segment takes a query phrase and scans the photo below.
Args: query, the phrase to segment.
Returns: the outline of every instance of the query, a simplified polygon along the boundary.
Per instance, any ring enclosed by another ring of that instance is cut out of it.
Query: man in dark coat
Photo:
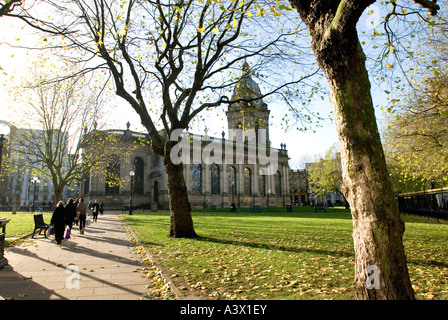
[[[73,224],[73,223],[77,217],[77,205],[75,205],[74,200],[71,198],[70,198],[67,203],[65,207],[66,211],[66,223],[69,227],[71,231]]]
[[[59,201],[59,202],[56,208],[53,213],[50,224],[53,225],[55,232],[55,237],[56,243],[60,245],[64,237],[64,232],[66,224],[66,209],[65,209],[63,201]]]

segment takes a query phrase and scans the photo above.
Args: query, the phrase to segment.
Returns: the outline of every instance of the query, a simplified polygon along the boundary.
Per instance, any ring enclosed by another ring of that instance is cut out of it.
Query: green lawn
[[[33,215],[36,213],[30,212],[17,212],[15,215],[10,212],[0,212],[0,217],[2,218],[11,219],[6,226],[6,237],[9,238],[19,237],[33,232],[34,228],[34,222]],[[44,212],[43,215],[45,223],[50,223],[50,221],[52,214],[51,212]]]
[[[311,208],[293,206],[293,213],[286,213],[284,208],[263,208],[263,213],[251,213],[242,209],[237,213],[197,210],[192,213],[196,232],[200,236],[196,239],[172,239],[167,236],[169,231],[169,212],[134,212],[133,216],[123,215],[128,224],[136,231],[142,241],[158,261],[164,271],[170,275],[177,286],[186,292],[190,290],[206,299],[353,299],[352,289],[354,258],[352,239],[352,223],[350,214],[341,208],[330,208],[330,212],[305,212]],[[405,215],[406,227],[404,241],[412,283],[418,299],[448,299],[448,223]],[[33,214],[20,212],[14,215],[0,211],[0,217],[11,219],[6,228],[7,237],[16,237],[32,232],[34,227]],[[44,213],[45,222],[49,223],[52,213]]]
[[[172,239],[167,237],[169,229],[169,214],[165,212],[136,212],[132,216],[122,215],[158,261],[164,271],[170,275],[177,286],[186,292],[191,291],[198,295],[211,299],[353,299],[352,287],[354,263],[354,254],[352,240],[352,223],[350,214],[341,209],[332,208],[329,213],[321,212],[298,212],[288,213],[282,208],[260,213],[239,212],[235,214],[227,212],[192,212],[195,228],[199,236],[197,239]],[[446,245],[448,238],[448,224],[440,223],[417,217],[405,216],[406,230],[404,239],[413,286],[418,299],[448,299],[448,249]]]

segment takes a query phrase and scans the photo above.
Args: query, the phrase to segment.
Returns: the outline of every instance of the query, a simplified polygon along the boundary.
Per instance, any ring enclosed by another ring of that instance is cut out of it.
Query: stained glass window
[[[90,174],[87,174],[84,180],[84,194],[88,194],[90,190]]]
[[[220,170],[218,165],[214,164],[211,168],[211,194],[214,195],[219,195],[220,193]]]
[[[260,196],[265,197],[266,195],[266,176],[264,175],[259,175],[258,178],[259,188],[259,192]]]
[[[193,164],[192,171],[192,184],[193,182],[192,189],[192,193],[195,194],[201,194],[202,192],[202,169],[201,164]]]
[[[237,195],[237,185],[236,174],[236,170],[233,166],[229,166],[228,171],[228,194],[231,195]]]
[[[243,170],[244,188],[244,194],[245,196],[249,196],[252,195],[251,176],[251,172],[249,168],[244,168]]]
[[[274,176],[275,189],[275,193],[277,197],[281,197],[282,195],[281,180],[281,176],[280,172],[277,171],[277,172]]]
[[[112,156],[108,161],[106,167],[106,177],[105,192],[107,194],[119,194],[120,176],[120,161],[118,156]]]
[[[135,173],[133,185],[133,193],[138,194],[143,194],[144,192],[144,163],[142,158],[137,156],[134,160],[134,167]]]

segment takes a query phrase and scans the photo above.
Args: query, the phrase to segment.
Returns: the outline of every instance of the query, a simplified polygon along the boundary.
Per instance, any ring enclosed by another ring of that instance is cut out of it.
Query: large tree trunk
[[[62,186],[56,182],[58,181],[53,180],[54,197],[54,205],[56,206],[59,201],[64,201],[63,196],[62,198],[63,192],[64,187],[60,187]]]
[[[170,203],[169,201],[170,211],[170,237],[179,238],[195,238],[197,235],[194,229],[193,222],[189,208],[189,202],[187,193],[187,189],[183,173],[183,165],[181,164],[176,165],[171,162],[170,153],[173,142],[167,141],[165,149],[164,164],[168,179],[168,188]]]
[[[356,299],[414,299],[414,293],[410,282],[402,239],[404,224],[400,216],[389,179],[388,172],[375,118],[370,85],[365,63],[365,56],[359,43],[356,31],[356,23],[364,8],[373,1],[354,1],[349,4],[336,1],[310,1],[291,0],[292,4],[297,8],[302,18],[309,27],[314,51],[320,66],[327,76],[331,91],[330,98],[333,105],[336,125],[339,137],[343,172],[343,192],[351,206],[353,221],[353,232],[355,255],[355,273],[354,289]]]
[[[351,206],[353,221],[353,228],[354,246],[356,255],[355,268],[355,296],[359,299],[413,299],[414,295],[409,278],[405,254],[402,241],[404,225],[397,207],[390,181],[380,138],[377,127],[370,90],[370,84],[365,65],[365,57],[358,42],[353,48],[343,56],[343,60],[336,62],[347,66],[343,72],[335,71],[333,66],[322,64],[327,66],[325,71],[329,80],[331,91],[331,100],[333,105],[341,149],[341,154],[344,182],[343,186],[345,195]],[[379,271],[380,275],[374,273],[371,278],[378,283],[366,283],[370,273]]]

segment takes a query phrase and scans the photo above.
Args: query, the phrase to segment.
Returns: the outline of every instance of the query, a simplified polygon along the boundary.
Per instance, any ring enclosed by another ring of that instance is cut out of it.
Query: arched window
[[[158,202],[159,200],[159,182],[157,181],[154,182],[153,193],[153,200],[154,202]]]
[[[264,175],[260,175],[258,176],[259,190],[259,195],[263,197],[267,196],[266,195],[266,176]]]
[[[237,195],[237,187],[236,170],[233,166],[229,166],[228,171],[228,194],[231,195]]]
[[[251,170],[247,167],[243,169],[244,188],[244,194],[245,196],[249,196],[252,195],[252,187],[251,182],[252,178],[251,175]]]
[[[157,170],[150,173],[148,182],[151,187],[152,198],[153,200],[151,201],[158,202],[159,200],[159,188],[163,185],[162,176],[161,172]]]
[[[142,158],[137,156],[134,160],[134,168],[135,172],[133,189],[133,193],[138,194],[143,194],[144,192],[144,163]]]
[[[211,194],[214,195],[219,195],[220,193],[220,170],[218,165],[214,164],[211,168]]]
[[[192,169],[192,184],[193,182],[192,189],[192,194],[202,194],[202,168],[201,164],[193,164]]]
[[[275,189],[275,193],[277,197],[281,197],[282,195],[281,179],[281,175],[279,171],[277,171],[277,172],[274,176]]]
[[[118,156],[114,155],[107,161],[106,168],[106,174],[105,181],[106,179],[105,188],[105,193],[109,195],[112,194],[119,194],[120,176],[120,161]]]
[[[86,195],[90,192],[90,173],[88,173],[84,179],[84,183],[83,194]]]

